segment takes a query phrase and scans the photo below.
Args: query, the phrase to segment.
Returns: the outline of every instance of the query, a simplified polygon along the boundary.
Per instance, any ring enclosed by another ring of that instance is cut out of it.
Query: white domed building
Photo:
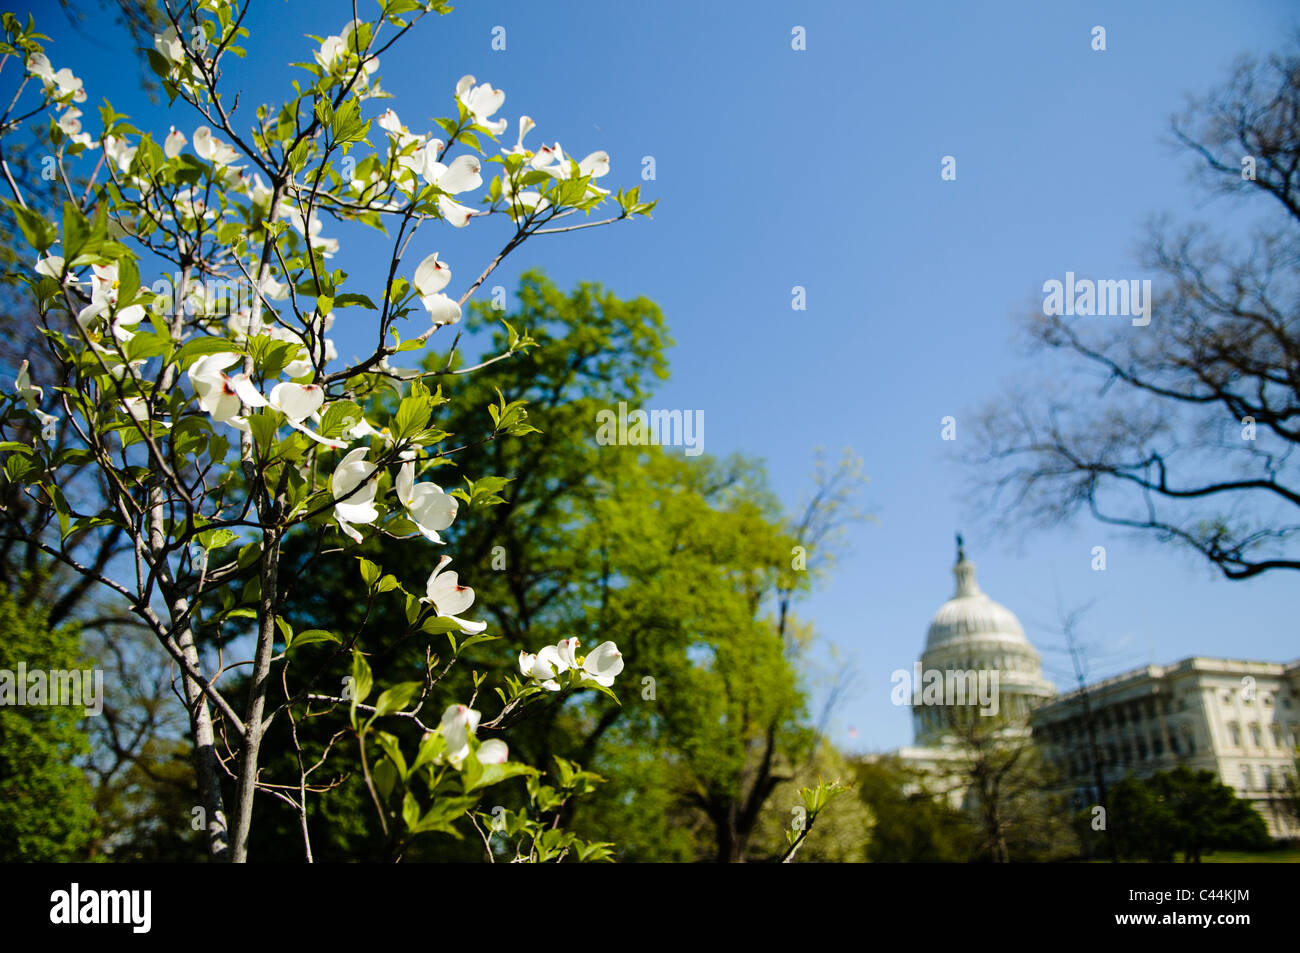
[[[925,647],[919,662],[921,673],[940,672],[975,673],[977,689],[981,676],[985,685],[998,693],[998,711],[1013,723],[1026,725],[1030,711],[1055,694],[1055,686],[1043,678],[1040,655],[1029,642],[1015,613],[982,592],[975,578],[976,564],[966,559],[959,535],[957,561],[953,570],[957,585],[953,596],[938,609],[930,621]],[[943,720],[932,705],[914,706],[914,735],[917,745],[933,745],[945,743]],[[947,704],[956,703],[949,697]]]
[[[956,584],[953,596],[936,611],[929,625],[924,651],[910,674],[901,670],[894,673],[896,703],[913,705],[914,744],[888,753],[938,780],[951,777],[955,784],[944,786],[954,807],[960,805],[964,792],[956,781],[956,765],[966,757],[953,736],[945,715],[955,706],[974,706],[991,717],[1000,714],[1006,733],[1028,734],[1030,712],[1055,695],[1055,686],[1043,677],[1040,655],[1027,638],[1016,614],[984,593],[976,581],[976,565],[966,558],[960,535],[954,572]]]
[[[913,705],[914,744],[885,753],[925,776],[925,788],[960,809],[967,800],[969,749],[959,742],[944,715],[960,705],[988,707],[995,696],[1001,721],[994,726],[1010,740],[1032,740],[1059,777],[1058,793],[1070,794],[1076,809],[1099,802],[1095,782],[1099,768],[1108,785],[1130,776],[1144,777],[1182,765],[1216,772],[1223,783],[1254,804],[1275,838],[1300,837],[1300,823],[1281,806],[1295,779],[1294,756],[1300,745],[1300,659],[1281,663],[1194,656],[1166,666],[1148,665],[1058,696],[1042,673],[1041,660],[1014,613],[982,592],[958,535],[955,593],[932,616],[923,653],[911,672],[896,670],[894,703]]]

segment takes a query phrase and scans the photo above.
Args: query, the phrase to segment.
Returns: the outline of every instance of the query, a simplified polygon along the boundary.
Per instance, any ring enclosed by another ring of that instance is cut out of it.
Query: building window
[[[1272,791],[1273,780],[1271,767],[1266,765],[1261,767],[1262,786],[1265,791]]]
[[[1179,740],[1177,734],[1170,734],[1170,749],[1173,754],[1177,755],[1181,754]]]
[[[1282,739],[1281,726],[1276,723],[1270,725],[1273,744],[1274,747],[1282,748]]]
[[[1144,760],[1147,758],[1147,747],[1144,739],[1138,738],[1136,742],[1139,759]]]
[[[1257,747],[1261,746],[1261,740],[1259,726],[1255,724],[1251,724],[1249,727],[1253,745]]]
[[[1163,744],[1162,740],[1158,734],[1153,734],[1151,741],[1151,749],[1154,757],[1160,757],[1163,753]]]
[[[1243,790],[1247,790],[1251,789],[1252,781],[1251,771],[1249,766],[1243,766],[1241,770],[1242,772],[1242,786]]]
[[[1241,745],[1241,735],[1238,726],[1234,723],[1228,725],[1230,736],[1231,746],[1240,747]]]
[[[1196,751],[1195,737],[1191,727],[1184,724],[1183,729],[1184,738],[1186,745],[1188,755],[1194,755]]]

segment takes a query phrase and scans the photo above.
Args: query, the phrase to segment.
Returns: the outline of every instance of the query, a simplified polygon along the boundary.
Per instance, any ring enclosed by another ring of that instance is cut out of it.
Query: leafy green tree
[[[778,857],[785,854],[789,832],[802,830],[809,820],[800,791],[827,781],[837,782],[844,790],[843,794],[830,801],[817,819],[815,828],[795,856],[797,862],[852,863],[867,862],[878,820],[873,811],[851,786],[854,778],[854,766],[827,741],[821,740],[813,755],[797,764],[790,780],[778,786],[771,799],[771,809],[763,812],[751,846],[754,854]]]
[[[243,11],[221,0],[162,8],[169,23],[145,54],[167,97],[200,118],[192,137],[143,133],[105,102],[94,135],[77,105],[89,96],[70,68],[55,68],[32,21],[3,16],[6,93],[0,147],[13,143],[34,116],[49,120],[36,138],[56,168],[57,203],[5,175],[6,205],[29,248],[17,273],[29,307],[37,311],[46,363],[17,366],[0,402],[1,536],[60,564],[132,614],[178,671],[201,802],[197,817],[212,859],[246,861],[255,803],[287,802],[299,817],[303,855],[312,857],[307,802],[337,787],[316,784],[296,738],[299,722],[326,718],[357,749],[366,796],[382,833],[382,855],[400,858],[420,834],[454,832],[492,785],[526,776],[531,804],[567,804],[590,785],[562,776],[547,794],[539,781],[548,768],[512,761],[499,732],[548,694],[539,677],[511,678],[501,688],[499,714],[485,721],[473,707],[483,682],[470,675],[469,705],[439,685],[467,650],[492,637],[478,619],[462,618],[474,598],[441,558],[422,582],[350,553],[347,584],[363,611],[359,626],[345,632],[291,626],[287,609],[305,582],[280,571],[285,545],[303,540],[321,556],[390,535],[436,542],[458,507],[487,506],[510,479],[482,474],[449,495],[423,477],[459,452],[441,426],[444,398],[423,375],[398,373],[389,360],[451,337],[462,307],[508,254],[534,235],[571,230],[554,219],[618,204],[604,225],[650,213],[637,188],[613,193],[592,183],[610,170],[606,152],[571,160],[554,147],[504,151],[486,145],[508,125],[494,118],[505,94],[466,75],[453,87],[452,115],[436,119],[446,140],[410,133],[389,109],[376,122],[362,116],[383,93],[375,76],[380,56],[426,17],[451,12],[446,3],[393,1],[320,41],[285,101],[235,113],[222,62],[244,54]],[[505,246],[455,299],[446,294],[452,268],[435,253],[402,262],[419,226],[464,228],[472,218],[502,225]],[[325,216],[356,228],[395,229],[386,270],[352,279],[329,263],[340,242],[320,234]],[[511,835],[534,840],[526,856],[600,859],[605,848],[562,832],[538,840],[539,817],[516,816]],[[374,350],[350,363],[340,362],[327,335],[337,311],[370,312]],[[564,664],[564,688],[607,693],[622,664],[612,642],[602,652]],[[376,680],[368,657],[416,640],[425,643],[427,667],[392,686]],[[472,430],[483,442],[531,433],[522,404],[499,402]],[[262,743],[271,731],[287,732],[298,762],[287,780],[264,772]],[[365,628],[377,603],[398,607],[401,623],[382,632]],[[129,545],[130,559],[90,560],[116,537]],[[479,368],[534,345],[511,330],[505,351]],[[452,199],[483,187],[477,210]],[[457,361],[458,333],[436,360]],[[447,642],[436,671],[428,642]]]
[[[607,778],[583,805],[563,807],[564,822],[589,839],[615,842],[621,859],[739,859],[772,856],[773,844],[750,853],[746,845],[776,787],[790,780],[814,745],[804,711],[798,656],[809,637],[790,613],[789,600],[810,585],[812,573],[790,567],[797,540],[830,540],[823,525],[796,536],[754,462],[685,455],[676,447],[606,445],[596,440],[598,413],[643,406],[666,373],[668,337],[660,310],[645,299],[622,300],[598,285],[584,283],[566,294],[532,271],[522,278],[516,307],[485,352],[497,353],[514,329],[525,329],[538,345],[469,377],[450,372],[438,375],[454,409],[495,401],[527,401],[528,424],[541,430],[524,440],[494,439],[466,447],[456,464],[474,473],[517,475],[501,492],[506,503],[466,507],[446,538],[475,573],[475,590],[501,640],[480,646],[474,671],[490,679],[519,674],[519,654],[572,637],[585,647],[612,638],[623,653],[621,705],[599,694],[558,698],[512,730],[512,745],[536,765],[559,757],[592,768]],[[288,607],[292,618],[340,627],[357,625],[362,610],[334,580],[351,571],[343,561],[314,557],[309,572],[321,582]],[[378,674],[405,679],[427,662],[418,646],[393,644],[370,658]],[[399,539],[372,548],[402,578],[422,572],[419,551]],[[500,314],[480,305],[465,324],[468,333],[499,326]],[[475,411],[451,412],[444,425],[451,433],[473,432]],[[402,625],[392,609],[376,606],[372,624],[379,630]],[[438,857],[464,857],[473,842],[437,845]],[[472,674],[452,672],[447,678],[463,692],[473,691]],[[523,792],[502,789],[498,806],[513,811]],[[840,502],[845,486],[836,484],[819,502],[823,508]]]
[[[1231,849],[1260,850],[1272,846],[1264,821],[1249,803],[1241,799],[1211,771],[1194,771],[1183,765],[1171,771],[1157,773],[1146,779],[1127,778],[1116,787],[1110,818],[1119,853],[1122,857],[1147,859],[1154,862],[1171,860],[1176,852],[1181,852],[1185,862],[1199,862],[1206,851]]]
[[[92,789],[83,766],[90,747],[82,707],[46,704],[16,704],[16,696],[0,706],[0,860],[48,862],[86,860],[97,833]],[[43,613],[17,601],[7,588],[0,587],[0,670],[13,680],[22,672],[83,671],[91,667],[81,655],[76,625],[49,628]]]
[[[885,757],[857,764],[857,796],[866,804],[876,819],[876,826],[868,851],[868,860],[884,863],[958,863],[970,861],[976,853],[977,836],[969,817],[927,787],[928,777],[908,767],[896,758]]]
[[[979,838],[974,859],[998,863],[1055,860],[1077,855],[1078,845],[1061,795],[1048,793],[1056,785],[1053,772],[1031,737],[1027,710],[1005,700],[996,714],[987,714],[974,705],[947,705],[933,709],[942,717],[950,743],[959,756],[951,764],[951,773],[946,780],[947,792],[959,794]]]

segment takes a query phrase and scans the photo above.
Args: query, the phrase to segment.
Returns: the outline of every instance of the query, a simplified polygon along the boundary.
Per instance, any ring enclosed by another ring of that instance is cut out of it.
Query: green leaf
[[[295,635],[289,647],[296,648],[309,644],[327,642],[341,644],[342,641],[340,637],[329,631],[321,629],[309,629]]]
[[[373,718],[381,717],[405,709],[410,702],[420,694],[422,687],[420,682],[409,681],[400,683],[382,692],[376,701]]]
[[[476,750],[473,750],[466,758],[461,771],[462,786],[467,794],[482,789],[513,777],[537,772],[535,768],[516,762],[496,763],[484,765],[478,760]]]
[[[409,774],[404,757],[401,752],[398,738],[383,730],[375,732],[374,738],[385,753],[388,759],[396,768],[400,777],[405,780]]]
[[[176,353],[175,360],[181,370],[185,370],[199,358],[205,355],[224,352],[243,353],[243,349],[234,342],[224,338],[210,337],[198,337],[186,342]]]
[[[355,726],[355,707],[357,703],[363,702],[370,692],[373,684],[372,670],[360,650],[353,649],[352,679],[352,691],[351,698],[353,713],[353,722]]]
[[[323,415],[320,432],[325,437],[339,437],[343,431],[357,424],[363,418],[360,406],[351,400],[341,399],[330,404]]]
[[[486,632],[467,636],[460,644],[458,654],[470,646],[478,643],[500,639],[500,636],[486,634]]]
[[[209,551],[223,547],[239,538],[235,531],[224,528],[209,530],[197,534],[196,539],[204,549]]]
[[[390,425],[391,431],[395,440],[405,439],[423,430],[428,424],[432,411],[431,401],[426,397],[410,396],[403,399]]]
[[[422,612],[424,607],[419,598],[407,593],[405,604],[405,612],[408,624],[414,625]]]
[[[41,252],[45,252],[55,241],[58,233],[55,226],[38,213],[11,200],[5,200],[5,204],[14,214],[21,232],[31,246]]]
[[[431,635],[454,632],[459,632],[461,627],[459,623],[448,617],[432,616],[424,621],[421,626],[422,631]]]
[[[408,791],[403,799],[402,812],[402,817],[404,822],[408,829],[414,830],[419,820],[419,805],[413,795]]]
[[[269,458],[276,444],[276,435],[279,425],[278,414],[261,411],[247,417],[249,428],[261,459],[265,460]]]
[[[379,566],[373,562],[367,559],[359,557],[358,560],[360,564],[360,572],[367,589],[373,589],[381,574],[381,570]]]
[[[92,226],[90,221],[73,202],[65,201],[63,205],[63,250],[66,261],[71,265],[81,253],[93,251],[95,246],[92,235]]]
[[[453,822],[462,816],[471,808],[478,803],[478,798],[469,796],[453,797],[442,796],[436,799],[429,811],[422,816],[411,828],[411,833],[421,833],[431,831],[444,832],[459,839],[463,835],[453,826]]]
[[[392,761],[386,758],[380,761],[372,771],[373,780],[381,798],[386,801],[391,794],[398,780],[398,770]]]
[[[445,739],[439,732],[431,732],[422,739],[418,750],[416,759],[411,768],[412,772],[427,764],[433,763],[445,750]]]

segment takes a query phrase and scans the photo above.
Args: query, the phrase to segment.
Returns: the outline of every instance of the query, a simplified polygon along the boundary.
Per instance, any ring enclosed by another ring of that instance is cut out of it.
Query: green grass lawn
[[[1281,850],[1256,852],[1238,851],[1229,851],[1213,852],[1203,855],[1201,863],[1300,863],[1300,849]],[[1094,863],[1105,863],[1109,861],[1093,859],[1087,862]],[[1145,861],[1125,861],[1128,862],[1145,863]]]
[[[1203,857],[1203,862],[1208,863],[1300,863],[1300,849],[1260,852],[1227,851],[1211,853]]]

